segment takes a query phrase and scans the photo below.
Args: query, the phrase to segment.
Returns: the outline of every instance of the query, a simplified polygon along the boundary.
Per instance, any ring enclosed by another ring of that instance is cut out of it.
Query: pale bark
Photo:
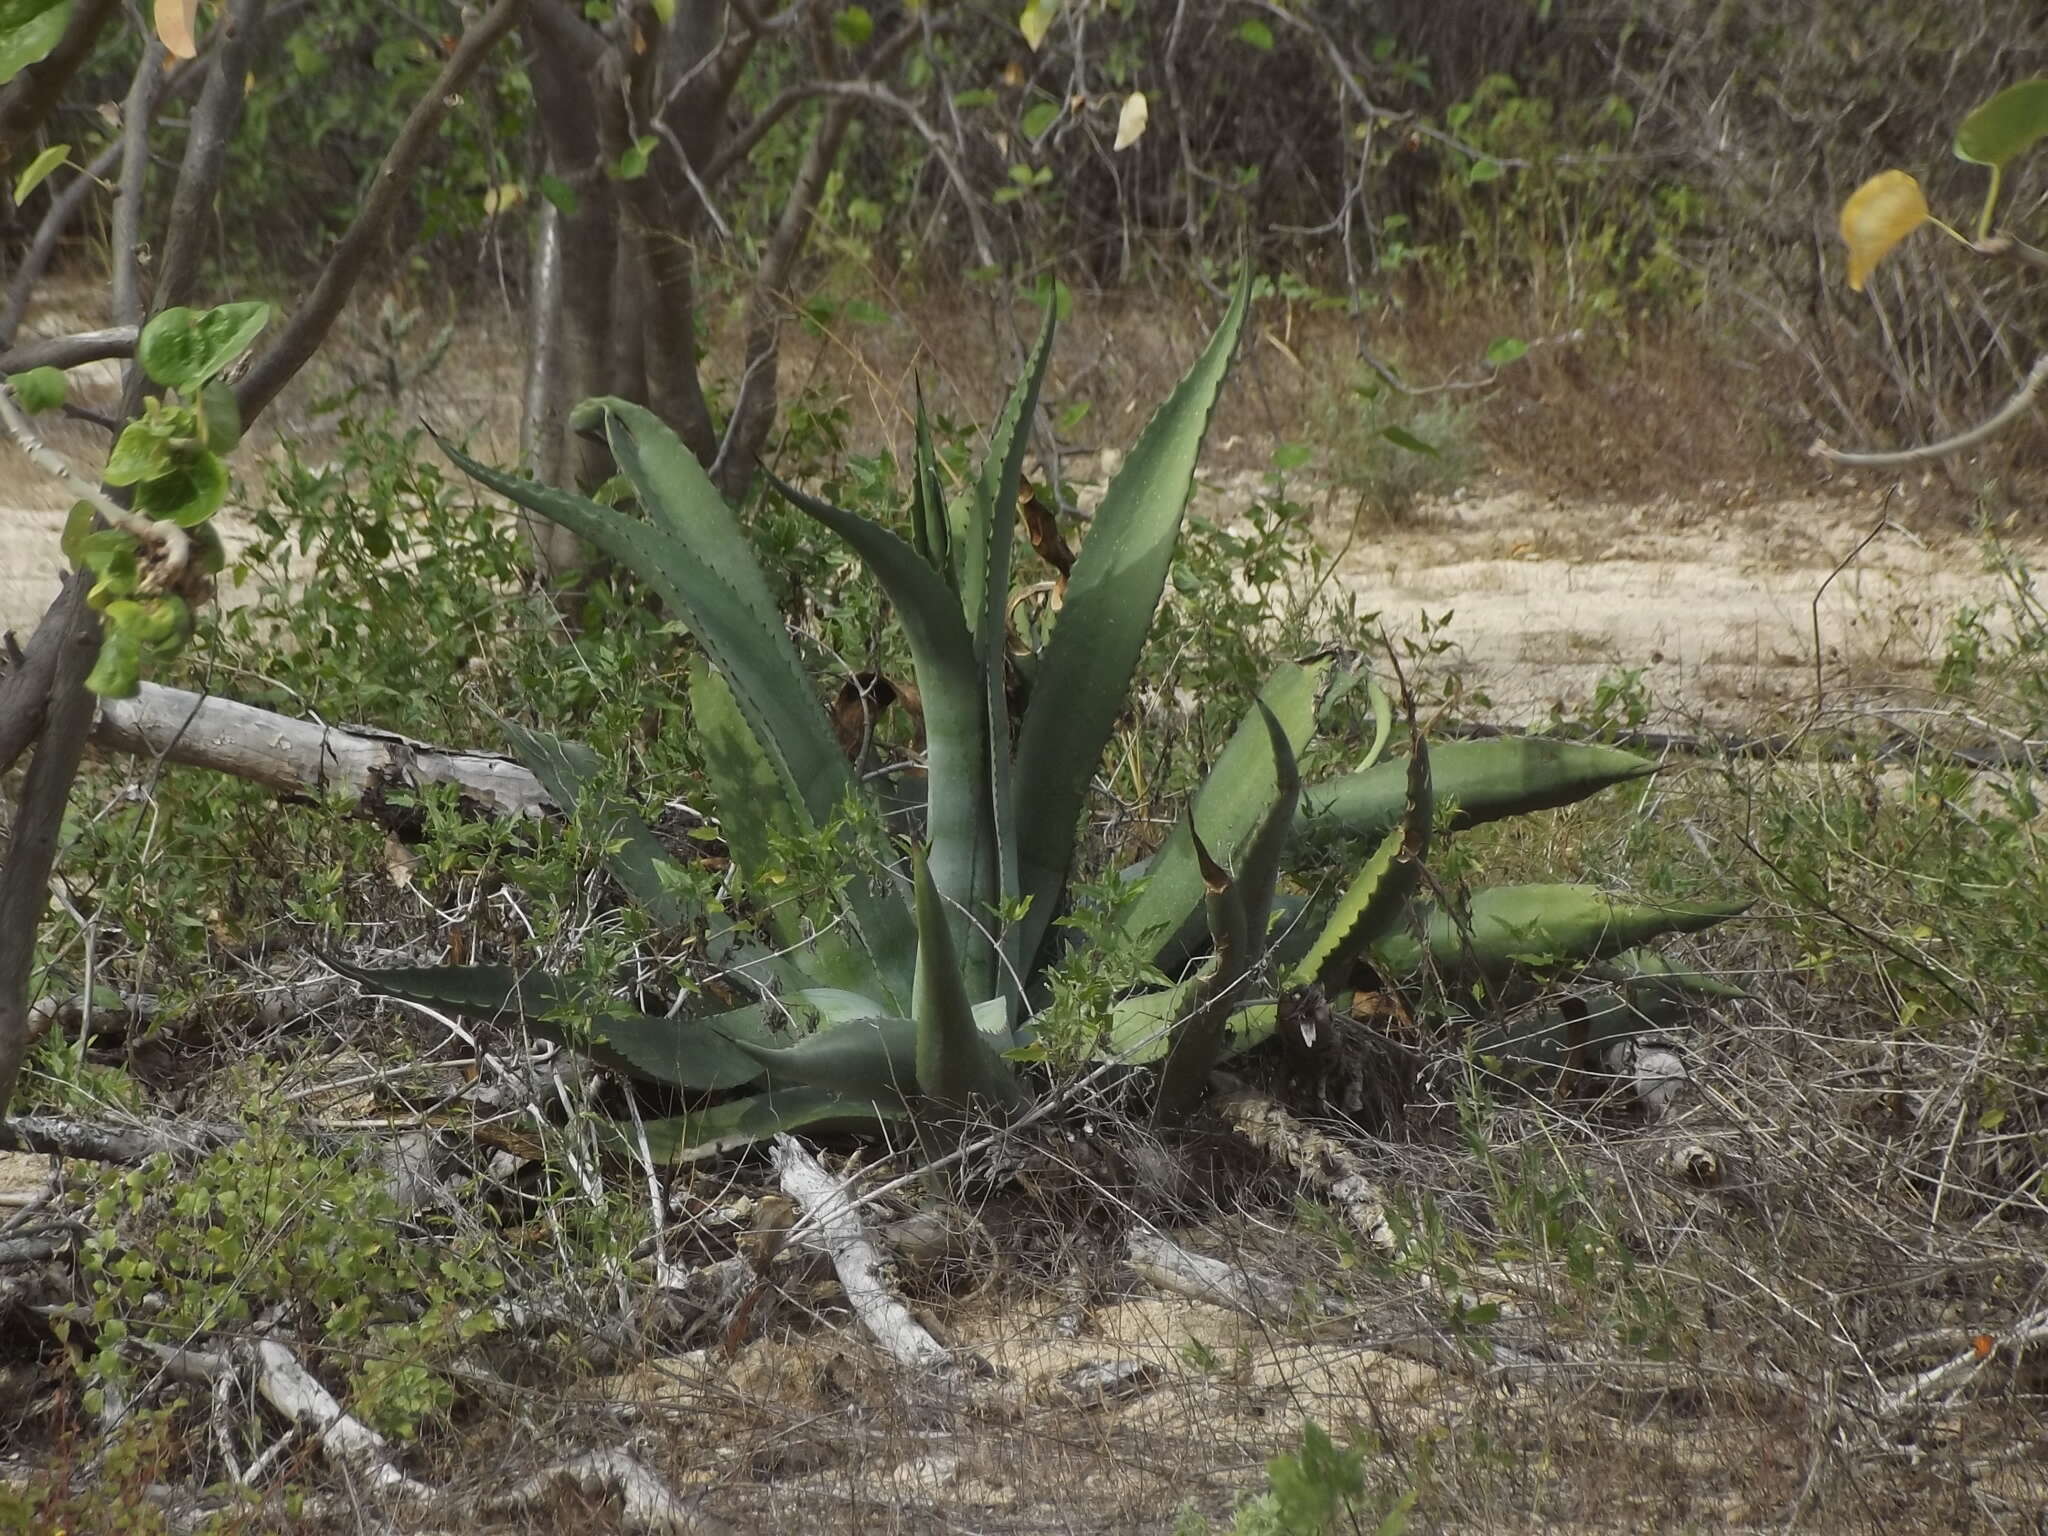
[[[948,1370],[955,1364],[952,1354],[919,1323],[886,1281],[886,1264],[863,1228],[842,1184],[831,1177],[809,1152],[787,1134],[775,1138],[772,1158],[784,1190],[802,1209],[824,1243],[857,1320],[893,1359],[905,1366],[923,1370]]]
[[[392,791],[416,791],[435,784],[454,785],[467,808],[476,814],[537,818],[557,810],[533,774],[509,758],[437,747],[365,727],[331,726],[282,715],[237,702],[145,683],[134,699],[105,701],[90,739],[95,747],[158,757],[170,762],[216,770],[289,794],[345,797],[382,822],[390,820],[388,801]]]

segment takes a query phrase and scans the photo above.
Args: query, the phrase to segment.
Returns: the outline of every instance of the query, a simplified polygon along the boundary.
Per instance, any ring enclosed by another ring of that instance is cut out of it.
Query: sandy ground
[[[1522,723],[1586,704],[1605,680],[1640,668],[1642,688],[1662,710],[1729,727],[1749,723],[1777,707],[1812,697],[1816,684],[1816,643],[1825,687],[1909,680],[1921,674],[1954,615],[1964,606],[1996,603],[2003,589],[1975,539],[1956,535],[1922,537],[1880,517],[1875,500],[1798,500],[1734,506],[1568,502],[1506,491],[1430,505],[1399,531],[1359,537],[1339,560],[1339,573],[1365,606],[1379,609],[1395,630],[1416,633],[1425,614],[1453,644],[1443,661],[1491,696],[1493,717]]]
[[[1332,505],[1317,512],[1320,537],[1341,554],[1337,571],[1365,611],[1378,610],[1395,633],[1417,634],[1422,617],[1449,623],[1437,635],[1451,644],[1440,661],[1490,698],[1484,713],[1503,723],[1527,723],[1587,704],[1603,680],[1640,667],[1642,685],[1664,713],[1732,727],[1814,692],[1816,597],[1822,673],[1829,687],[1912,678],[1961,606],[1994,602],[2001,591],[1976,539],[1957,533],[1919,535],[1895,524],[1857,548],[1883,518],[1880,492],[1869,488],[1832,499],[1759,499],[1754,492],[1710,488],[1697,495],[1637,504],[1561,498],[1515,489],[1507,479],[1485,476],[1450,497],[1425,503],[1393,526],[1347,526],[1348,512]],[[52,594],[59,568],[58,537],[70,499],[7,443],[0,443],[0,628],[31,628]],[[519,359],[482,324],[464,324],[455,350],[406,410],[424,410],[490,455],[509,458],[516,442]],[[874,380],[899,377],[893,362],[863,361],[861,369],[793,334],[787,369],[792,388],[820,373],[838,377],[856,417],[888,414],[896,406]],[[235,467],[246,485],[260,482],[255,461],[281,430],[319,432],[308,405],[342,380],[324,359],[242,449]],[[1262,493],[1267,478],[1255,470],[1220,468],[1204,474],[1205,511],[1226,516]],[[79,288],[40,313],[32,330],[51,333],[93,324],[91,289]],[[48,436],[81,466],[99,462],[105,438],[93,427],[56,421]],[[1082,389],[1095,367],[1087,334],[1064,340],[1065,388]],[[375,354],[377,324],[367,312],[345,322],[338,354]],[[113,364],[77,371],[82,393],[111,396],[119,381]],[[1221,435],[1211,462],[1265,462],[1232,436]],[[1130,325],[1105,319],[1094,342],[1130,352]],[[915,350],[902,359],[901,378],[930,358]],[[2037,567],[2046,550],[2038,540],[2018,553]],[[1164,355],[1146,365],[1163,374],[1176,366]],[[1145,379],[1136,398],[1157,397]]]

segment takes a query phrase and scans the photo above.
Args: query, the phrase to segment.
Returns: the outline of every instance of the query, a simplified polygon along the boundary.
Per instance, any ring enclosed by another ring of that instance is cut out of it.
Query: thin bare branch
[[[246,75],[262,26],[265,0],[236,0],[214,28],[214,40],[206,62],[200,100],[191,117],[185,151],[172,197],[164,247],[156,278],[152,310],[185,304],[196,286],[228,149],[241,114]],[[127,393],[140,389],[137,381]]]
[[[84,585],[73,582],[63,600],[65,623],[40,741],[22,785],[4,858],[0,858],[0,1115],[5,1113],[26,1056],[29,1030],[28,986],[67,800],[81,759],[95,701],[84,685],[99,653],[99,619],[84,603]]]
[[[29,248],[9,282],[4,310],[0,310],[0,345],[11,344],[24,319],[36,288],[63,238],[90,193],[113,172],[122,152],[122,142],[118,139],[104,148],[90,163],[75,174],[46,211]]]
[[[0,425],[35,466],[59,481],[74,498],[89,502],[108,524],[127,532],[153,553],[147,562],[141,590],[155,592],[171,589],[182,578],[189,560],[190,539],[185,530],[171,522],[138,515],[111,499],[91,478],[83,474],[40,438],[9,387],[0,381]]]
[[[491,10],[469,27],[427,93],[415,105],[374,178],[363,205],[324,266],[313,291],[274,344],[258,357],[236,390],[244,425],[254,420],[313,356],[340,314],[434,140],[451,104],[490,50],[513,27],[528,0],[498,0]]]
[[[2021,387],[1992,416],[1974,426],[1937,442],[1902,450],[1870,452],[1850,452],[1836,449],[1819,438],[1808,451],[1814,456],[1849,467],[1895,467],[1947,457],[1965,451],[1990,438],[2028,412],[2044,383],[2048,383],[2048,352],[2036,359]]]
[[[132,357],[136,345],[137,329],[130,325],[53,337],[32,339],[0,354],[0,373],[17,373],[40,367],[67,369],[91,362]]]
[[[113,205],[112,238],[112,318],[116,325],[138,327],[147,313],[139,278],[142,253],[141,221],[150,162],[149,141],[157,94],[164,81],[163,62],[168,54],[162,43],[152,36],[145,45],[122,109],[121,170]]]

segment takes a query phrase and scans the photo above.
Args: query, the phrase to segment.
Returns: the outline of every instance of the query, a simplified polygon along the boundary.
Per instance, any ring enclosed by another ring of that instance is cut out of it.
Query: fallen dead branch
[[[314,1431],[325,1454],[344,1468],[365,1477],[376,1492],[412,1501],[427,1501],[437,1496],[434,1489],[407,1476],[393,1462],[388,1441],[346,1411],[280,1342],[266,1339],[256,1347],[258,1393],[289,1419]]]
[[[888,1283],[886,1262],[866,1233],[843,1187],[792,1136],[778,1135],[771,1155],[784,1191],[807,1213],[827,1251],[857,1320],[894,1360],[908,1368],[946,1370],[958,1364],[951,1352],[919,1324]]]
[[[1272,1098],[1235,1084],[1216,1098],[1216,1108],[1239,1136],[1264,1155],[1292,1171],[1337,1208],[1346,1224],[1382,1256],[1393,1254],[1396,1240],[1387,1220],[1383,1195],[1358,1154],[1338,1139],[1302,1124]]]
[[[633,1533],[655,1533],[659,1536],[721,1536],[733,1528],[679,1498],[640,1460],[622,1447],[588,1453],[544,1468],[510,1492],[484,1500],[483,1511],[491,1515],[522,1514],[545,1501],[564,1484],[589,1496],[615,1498],[622,1507],[623,1529]]]
[[[143,755],[229,774],[295,796],[341,796],[366,816],[398,831],[411,826],[420,817],[416,807],[392,804],[393,792],[414,792],[431,785],[453,785],[465,810],[477,815],[537,818],[557,810],[534,775],[509,757],[439,747],[367,727],[330,725],[298,719],[226,699],[145,683],[133,699],[105,701],[90,739],[96,747]]]
[[[174,1122],[113,1125],[48,1116],[23,1116],[0,1120],[0,1150],[51,1155],[125,1165],[140,1164],[160,1154],[178,1158],[196,1157],[242,1138],[241,1126],[209,1122]]]
[[[1240,1265],[1192,1252],[1153,1230],[1142,1228],[1133,1231],[1127,1240],[1126,1263],[1140,1278],[1163,1290],[1209,1304],[1226,1307],[1268,1321],[1284,1318],[1296,1311],[1297,1289],[1275,1276]]]

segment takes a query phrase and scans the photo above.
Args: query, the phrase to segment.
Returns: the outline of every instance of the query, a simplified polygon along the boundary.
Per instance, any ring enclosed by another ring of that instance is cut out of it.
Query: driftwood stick
[[[66,369],[93,362],[133,357],[138,333],[135,326],[116,326],[103,329],[26,340],[0,354],[0,372],[15,373],[45,366]]]
[[[49,1116],[0,1117],[0,1150],[52,1155],[123,1165],[139,1164],[160,1153],[177,1158],[195,1157],[240,1139],[244,1132],[236,1125],[210,1122],[178,1122],[161,1125],[129,1124],[114,1125]]]
[[[1392,1256],[1396,1241],[1385,1214],[1384,1195],[1356,1152],[1336,1139],[1301,1123],[1273,1099],[1243,1087],[1234,1087],[1217,1097],[1216,1108],[1238,1135],[1273,1161],[1293,1170],[1303,1181],[1337,1207],[1347,1225],[1381,1255]]]
[[[848,1199],[846,1191],[792,1136],[778,1135],[771,1155],[784,1191],[810,1216],[830,1255],[855,1316],[891,1357],[904,1365],[922,1369],[948,1369],[954,1364],[952,1355],[914,1317],[888,1284],[886,1264],[865,1232]]]
[[[1294,1309],[1295,1289],[1277,1277],[1245,1266],[1194,1253],[1156,1231],[1142,1228],[1133,1231],[1127,1240],[1126,1263],[1145,1281],[1163,1290],[1270,1321],[1288,1316]]]
[[[482,1507],[486,1515],[520,1514],[546,1501],[564,1483],[589,1496],[608,1496],[619,1500],[624,1530],[635,1533],[652,1533],[656,1536],[718,1536],[733,1529],[676,1495],[639,1459],[622,1447],[588,1453],[547,1467],[507,1493],[486,1498]]]
[[[316,1433],[324,1454],[345,1468],[365,1476],[374,1491],[415,1502],[436,1498],[436,1490],[403,1474],[392,1461],[390,1446],[382,1436],[343,1410],[339,1403],[296,1359],[283,1344],[267,1339],[257,1346],[257,1391],[296,1424],[304,1424]]]
[[[476,810],[486,814],[538,818],[556,809],[533,774],[506,757],[441,748],[371,729],[329,726],[191,692],[145,683],[134,699],[105,701],[91,738],[94,745],[227,773],[290,794],[347,796],[382,821],[384,797],[391,791],[451,783]]]

